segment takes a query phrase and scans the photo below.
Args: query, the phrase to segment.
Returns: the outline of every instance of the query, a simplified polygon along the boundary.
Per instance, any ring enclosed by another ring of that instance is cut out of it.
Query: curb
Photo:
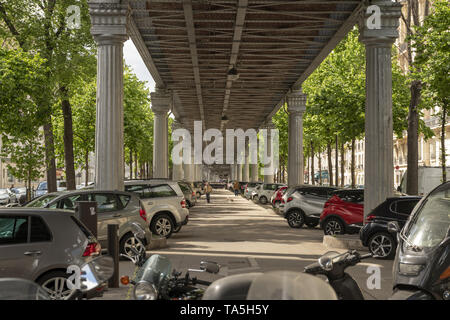
[[[363,246],[361,241],[358,236],[346,235],[336,235],[332,236],[328,235],[324,235],[323,240],[323,245],[324,245],[328,248],[350,249],[361,250],[367,250],[367,248]]]

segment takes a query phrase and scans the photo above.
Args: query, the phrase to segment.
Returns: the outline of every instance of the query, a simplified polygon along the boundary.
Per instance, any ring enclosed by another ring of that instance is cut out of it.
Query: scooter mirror
[[[209,273],[217,274],[220,270],[220,265],[215,262],[205,261],[201,261],[200,265],[200,269]]]
[[[399,232],[400,230],[400,228],[397,221],[390,221],[392,222],[388,222],[387,227],[389,233],[393,233],[394,234]]]
[[[325,256],[320,257],[318,261],[318,262],[322,269],[323,269],[326,271],[331,271],[333,268],[333,259],[332,257],[328,255],[323,255]]]
[[[136,237],[140,239],[145,239],[145,231],[140,225],[135,222],[133,222],[131,227],[135,236]]]

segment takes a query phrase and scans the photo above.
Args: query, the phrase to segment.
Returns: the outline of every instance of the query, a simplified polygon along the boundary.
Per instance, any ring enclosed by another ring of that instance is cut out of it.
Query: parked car
[[[11,203],[15,203],[18,201],[14,192],[10,191],[10,189],[3,188],[5,189],[0,189],[0,205],[6,205]]]
[[[48,193],[47,185],[47,181],[43,181],[39,183],[34,196],[37,197],[38,197]],[[60,180],[58,180],[57,183],[57,191],[62,191],[67,190],[67,188],[66,181]]]
[[[65,299],[72,291],[67,287],[66,279],[71,275],[65,271],[71,265],[76,265],[80,267],[100,253],[101,247],[93,235],[70,211],[33,208],[16,208],[12,209],[0,209],[0,276],[5,277],[27,279],[35,282],[42,286],[52,299]]]
[[[97,226],[97,238],[103,247],[107,248],[107,229],[108,224],[119,224],[119,243],[120,253],[126,254],[132,256],[134,255],[131,249],[137,242],[133,235],[132,223],[137,223],[147,230],[146,216],[141,208],[139,197],[135,194],[127,192],[115,191],[89,190],[78,190],[74,191],[63,191],[47,194],[33,200],[24,207],[64,209],[74,212],[77,201],[93,201],[97,202],[97,217],[98,221]],[[147,244],[150,240],[151,235],[148,231],[146,235]],[[143,250],[146,248],[135,248],[138,250]]]
[[[267,204],[277,189],[283,186],[285,186],[285,184],[271,183],[264,183],[262,184],[256,188],[255,192],[257,193],[256,199],[262,204]]]
[[[180,187],[176,181],[161,179],[152,179],[150,180],[135,180],[125,181],[125,190],[136,193],[140,197],[143,213],[150,230],[153,234],[169,238],[172,234],[180,231],[183,225],[188,224],[189,215],[189,211],[186,207],[186,200]]]
[[[198,200],[199,199],[200,199],[202,195],[204,195],[205,194],[204,185],[203,181],[195,181],[193,182],[192,182],[194,189],[193,189],[195,192]]]
[[[285,186],[281,186],[283,187],[278,188],[274,194],[272,195],[271,200],[270,200],[273,207],[278,209],[281,203],[282,197],[284,193],[287,189],[289,187]]]
[[[186,204],[188,208],[189,208],[193,207],[196,203],[197,199],[196,194],[193,190],[192,185],[191,183],[183,181],[179,181],[178,183],[181,189],[186,200]]]
[[[300,185],[295,187],[291,187],[287,189],[282,198],[279,209],[281,214],[287,219],[288,225],[292,228],[300,228],[305,224],[311,228],[316,227],[319,223],[319,218],[325,204],[330,197],[337,189],[336,187],[314,186]]]
[[[10,190],[15,193],[17,200],[17,202],[21,205],[23,205],[27,200],[26,195],[26,191],[27,191],[25,187],[21,187],[19,188],[11,188]]]
[[[436,187],[441,184],[442,174],[442,166],[418,166],[418,195],[425,195],[432,191]],[[406,187],[407,185],[407,169],[401,179],[401,183],[396,190],[406,195],[407,191]],[[446,169],[447,177],[450,176],[450,167],[447,166]]]
[[[363,224],[364,210],[363,203],[364,205],[364,190],[360,189],[347,189],[336,191],[332,196],[325,204],[322,212],[320,216],[320,225],[323,230],[325,235],[352,233],[357,233]]]
[[[254,193],[257,187],[263,183],[255,182],[249,182],[246,186],[245,190],[244,191],[244,196],[245,198],[250,200],[253,199],[256,194],[257,193]]]
[[[241,182],[239,182],[240,186],[240,192],[243,196],[244,195],[246,186],[247,186],[248,182],[239,181]]]
[[[360,229],[359,235],[363,245],[368,247],[371,253],[375,256],[382,259],[391,259],[395,256],[397,244],[396,236],[388,232],[387,224],[391,221],[396,221],[401,229],[404,226],[416,204],[422,199],[418,196],[403,196],[401,197],[391,197],[378,206],[368,215],[366,225]]]

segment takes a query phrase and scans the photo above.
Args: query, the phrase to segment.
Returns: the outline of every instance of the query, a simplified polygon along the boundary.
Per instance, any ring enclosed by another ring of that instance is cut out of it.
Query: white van
[[[427,194],[431,191],[436,187],[442,183],[442,167],[432,166],[434,167],[428,166],[419,166],[418,171],[418,195],[422,196]],[[406,194],[407,171],[404,172],[400,185],[397,190],[398,191]],[[447,176],[447,180],[450,179],[450,167],[446,167]]]

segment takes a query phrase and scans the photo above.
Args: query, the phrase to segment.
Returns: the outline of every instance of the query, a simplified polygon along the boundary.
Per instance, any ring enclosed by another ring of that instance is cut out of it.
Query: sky
[[[131,40],[127,40],[124,44],[124,55],[125,63],[131,67],[139,80],[147,82],[147,87],[151,90],[149,91],[154,91],[155,83],[153,79],[138,52]]]

